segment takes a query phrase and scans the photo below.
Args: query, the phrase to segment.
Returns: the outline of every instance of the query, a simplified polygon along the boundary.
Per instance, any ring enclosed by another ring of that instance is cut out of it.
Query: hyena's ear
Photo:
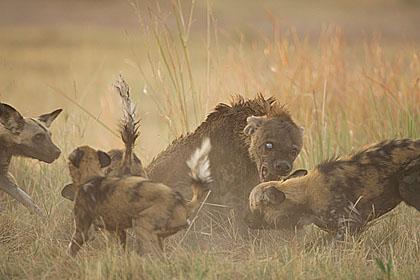
[[[263,193],[262,200],[270,204],[277,205],[281,203],[286,199],[286,195],[281,191],[274,187],[270,187],[266,189],[265,189]]]
[[[111,163],[111,158],[107,153],[100,150],[98,150],[97,153],[99,161],[101,165],[101,168],[104,168],[110,165]]]
[[[62,197],[63,197],[71,201],[74,201],[75,197],[75,185],[74,187],[73,183],[69,183],[62,189],[61,193]]]
[[[41,115],[38,118],[38,120],[44,123],[46,127],[48,127],[49,128],[52,123],[58,116],[63,110],[62,109],[58,109],[50,113]]]
[[[247,118],[247,125],[244,129],[244,134],[249,136],[253,134],[258,128],[262,126],[262,125],[267,119],[267,117],[265,116],[252,116]]]
[[[11,133],[16,134],[20,133],[21,132],[25,124],[24,118],[22,116],[16,109],[9,105],[4,103],[0,103],[0,124],[3,125],[6,129],[11,131]]]
[[[308,174],[308,171],[304,169],[298,169],[296,170],[292,173],[283,179],[283,181],[285,181],[289,179],[294,178],[305,176]]]
[[[82,151],[82,150],[78,148],[72,152],[69,156],[68,158],[71,163],[77,168],[81,167],[80,166],[80,163],[84,155],[84,151]]]

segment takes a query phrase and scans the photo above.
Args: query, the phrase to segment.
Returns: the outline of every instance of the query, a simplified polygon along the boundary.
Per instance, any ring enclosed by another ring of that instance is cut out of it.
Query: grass
[[[151,6],[149,10],[133,4],[132,9],[140,20],[141,32],[116,33],[69,30],[65,33],[50,33],[46,31],[4,30],[0,33],[3,54],[0,58],[0,96],[29,115],[64,106],[66,111],[53,126],[54,139],[63,150],[63,156],[50,166],[25,159],[14,159],[12,171],[18,181],[48,213],[48,220],[42,221],[8,199],[6,211],[0,212],[0,279],[292,279],[418,279],[420,275],[420,214],[415,210],[402,205],[375,223],[358,238],[348,236],[344,242],[333,241],[315,227],[307,227],[304,232],[293,235],[280,232],[263,232],[250,239],[243,239],[236,234],[234,223],[221,235],[202,235],[190,231],[187,239],[197,234],[205,241],[202,247],[185,244],[177,246],[183,232],[167,241],[165,258],[137,256],[132,250],[122,251],[109,236],[100,234],[74,259],[70,259],[65,252],[73,228],[70,203],[61,198],[60,190],[69,180],[65,157],[75,146],[86,143],[107,150],[121,145],[120,140],[101,125],[98,120],[110,128],[115,128],[120,114],[114,94],[109,90],[120,69],[130,84],[142,118],[141,138],[137,152],[146,163],[175,137],[192,130],[218,102],[227,102],[233,93],[253,97],[258,92],[275,96],[288,107],[296,121],[305,128],[304,149],[298,159],[296,166],[310,168],[332,155],[347,153],[366,144],[394,137],[419,137],[420,71],[420,51],[416,44],[395,43],[368,36],[359,42],[348,41],[339,27],[326,26],[316,40],[299,34],[292,29],[279,29],[273,20],[273,35],[268,37],[261,33],[257,39],[230,35],[220,29],[210,1],[204,14],[205,28],[192,32],[194,21],[190,24],[190,15],[197,16],[196,7],[178,1],[166,10]],[[67,100],[62,94],[86,108],[89,115]],[[24,36],[28,44],[16,44]],[[207,218],[203,212],[199,219]],[[53,38],[51,43],[44,38]]]

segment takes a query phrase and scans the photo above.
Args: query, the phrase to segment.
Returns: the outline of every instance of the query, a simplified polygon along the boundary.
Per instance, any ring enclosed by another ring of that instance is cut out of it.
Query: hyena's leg
[[[407,204],[415,208],[420,212],[420,159],[418,159],[409,164],[404,170],[399,186],[399,190],[402,200]]]
[[[88,239],[88,235],[89,229],[92,223],[92,217],[85,211],[81,209],[79,210],[75,209],[75,230],[68,248],[68,253],[73,257],[75,256],[80,249],[84,242],[85,243]]]

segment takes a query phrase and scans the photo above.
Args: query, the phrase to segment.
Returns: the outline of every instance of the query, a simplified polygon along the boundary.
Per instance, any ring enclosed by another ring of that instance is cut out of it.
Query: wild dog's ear
[[[263,193],[262,200],[267,202],[270,204],[276,205],[282,203],[286,198],[285,194],[274,187],[270,187],[266,189],[265,189]]]
[[[99,161],[101,165],[101,168],[104,168],[110,165],[111,163],[111,158],[107,153],[100,150],[98,150],[97,153]]]
[[[0,103],[0,124],[4,126],[5,128],[9,130],[14,134],[18,134],[23,129],[25,122],[23,117],[22,116],[16,109],[9,105],[4,103]]]
[[[52,123],[58,116],[63,110],[62,109],[58,109],[50,113],[41,115],[38,118],[38,120],[44,123],[46,127],[48,127],[49,128]]]
[[[290,180],[288,179],[295,178],[305,176],[308,174],[308,171],[304,169],[298,169],[296,170],[292,173],[283,179],[283,181]]]
[[[73,184],[74,183],[70,183],[66,185],[65,186],[61,192],[62,197],[63,197],[71,201],[74,201],[75,197],[75,188]]]
[[[244,134],[249,136],[253,134],[267,119],[267,116],[252,116],[247,118],[247,125],[244,129]]]
[[[80,163],[84,155],[84,151],[82,151],[82,150],[78,148],[72,152],[69,156],[68,158],[71,163],[77,168],[81,167],[80,166]]]

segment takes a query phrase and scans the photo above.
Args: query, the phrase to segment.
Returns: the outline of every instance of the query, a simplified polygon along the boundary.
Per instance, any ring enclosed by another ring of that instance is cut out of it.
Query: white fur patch
[[[191,177],[195,180],[207,183],[210,183],[212,180],[210,172],[210,164],[208,156],[210,152],[211,148],[210,138],[205,138],[202,143],[201,147],[196,150],[191,157],[187,162],[187,164],[191,171]]]

